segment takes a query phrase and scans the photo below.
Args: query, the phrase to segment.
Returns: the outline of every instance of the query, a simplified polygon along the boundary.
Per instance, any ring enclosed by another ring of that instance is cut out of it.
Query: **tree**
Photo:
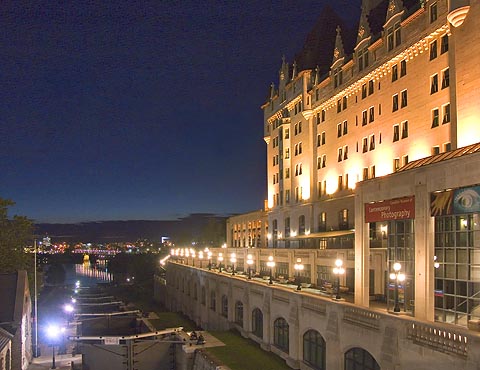
[[[47,272],[46,279],[46,280],[49,284],[56,285],[62,285],[65,281],[65,277],[66,273],[64,268],[61,264],[57,263],[53,264],[51,264]]]
[[[33,270],[32,258],[24,252],[24,248],[29,244],[33,238],[33,224],[31,220],[23,216],[14,215],[13,218],[8,218],[8,208],[16,203],[7,199],[0,198],[0,273],[10,273],[19,270]]]

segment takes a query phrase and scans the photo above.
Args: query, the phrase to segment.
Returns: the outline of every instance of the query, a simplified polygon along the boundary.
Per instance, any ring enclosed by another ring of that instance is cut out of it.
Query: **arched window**
[[[206,304],[206,291],[205,286],[202,286],[201,289],[201,304],[204,305]]]
[[[235,304],[235,323],[243,327],[243,304],[241,301],[237,301]]]
[[[303,360],[315,369],[321,370],[325,370],[326,362],[326,346],[325,341],[321,334],[315,330],[308,330],[303,337]]]
[[[211,291],[210,300],[210,310],[211,308],[214,312],[216,309],[216,294],[214,290]]]
[[[221,315],[225,317],[228,317],[228,299],[226,295],[222,295],[221,302]]]
[[[380,367],[376,361],[371,354],[367,351],[361,348],[353,348],[346,352],[344,360],[345,362],[345,370],[380,370]]]
[[[263,339],[263,314],[261,310],[257,308],[255,308],[252,312],[252,333],[256,336]]]
[[[277,318],[274,323],[274,345],[286,353],[289,353],[289,326],[286,320],[282,318]]]

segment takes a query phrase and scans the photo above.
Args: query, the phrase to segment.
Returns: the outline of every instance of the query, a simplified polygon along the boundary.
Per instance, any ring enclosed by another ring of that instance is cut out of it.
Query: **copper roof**
[[[480,143],[476,143],[471,145],[460,148],[454,150],[439,154],[420,159],[413,161],[402,167],[395,172],[401,172],[412,169],[440,162],[454,158],[456,158],[475,153],[480,152]]]

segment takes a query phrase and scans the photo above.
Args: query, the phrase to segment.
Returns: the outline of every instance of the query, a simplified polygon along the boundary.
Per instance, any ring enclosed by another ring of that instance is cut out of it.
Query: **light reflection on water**
[[[102,268],[98,269],[91,266],[90,263],[82,263],[84,264],[65,265],[66,273],[66,284],[74,284],[78,279],[81,283],[81,286],[93,286],[98,283],[102,283],[109,282],[113,281],[113,274],[109,272]]]

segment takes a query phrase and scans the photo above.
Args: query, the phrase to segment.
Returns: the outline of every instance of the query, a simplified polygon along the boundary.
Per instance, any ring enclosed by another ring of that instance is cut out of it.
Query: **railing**
[[[343,320],[355,325],[364,327],[376,330],[380,330],[380,314],[370,311],[358,308],[350,307],[346,307],[345,306]]]
[[[466,336],[450,330],[446,330],[435,327],[431,325],[415,323],[409,323],[407,329],[407,338],[420,345],[426,346],[438,351],[451,353],[463,356],[468,356],[468,341]]]

